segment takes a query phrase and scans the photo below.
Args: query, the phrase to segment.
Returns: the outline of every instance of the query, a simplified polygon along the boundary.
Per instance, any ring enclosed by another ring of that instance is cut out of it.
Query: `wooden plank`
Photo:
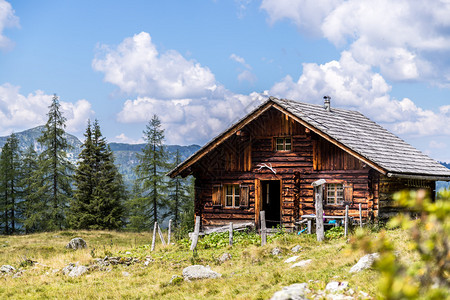
[[[154,251],[155,247],[156,237],[157,224],[157,222],[155,222],[154,225],[152,240],[151,251]]]
[[[229,246],[232,246],[233,244],[233,224],[231,221],[229,224]]]
[[[261,183],[259,179],[255,179],[255,219],[256,227],[258,227],[260,223],[260,219],[261,203]]]
[[[195,225],[194,234],[192,238],[192,242],[190,248],[191,251],[194,251],[196,247],[197,246],[200,229],[200,216],[197,216],[196,218]]]
[[[267,240],[266,239],[267,230],[266,228],[265,211],[261,211],[260,213],[261,227],[261,246],[267,245],[266,244]]]

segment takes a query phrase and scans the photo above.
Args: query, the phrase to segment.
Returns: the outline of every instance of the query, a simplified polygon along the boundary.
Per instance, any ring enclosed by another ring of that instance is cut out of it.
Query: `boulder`
[[[78,277],[87,272],[88,270],[89,269],[85,266],[79,266],[77,262],[76,264],[71,263],[70,264],[63,268],[62,270],[63,274],[68,276],[71,277]]]
[[[284,261],[284,263],[290,263],[295,261],[301,256],[293,256],[289,258]]]
[[[352,273],[356,273],[368,268],[370,268],[373,264],[375,260],[379,259],[379,254],[377,253],[371,253],[373,254],[368,254],[364,256],[351,268],[349,272]]]
[[[73,238],[66,246],[67,249],[71,249],[75,250],[80,249],[87,248],[87,243],[81,238]]]
[[[271,298],[271,300],[299,300],[308,299],[307,294],[311,292],[308,288],[308,287],[307,283],[297,283],[289,286],[285,287],[280,291],[276,292]]]
[[[329,292],[333,293],[345,290],[348,286],[348,282],[344,281],[342,282],[332,281],[334,282],[329,282],[326,286],[325,290]]]
[[[16,269],[10,265],[2,265],[0,268],[0,272],[2,273],[11,274],[15,273]]]
[[[276,256],[281,255],[282,252],[280,248],[276,247],[271,251],[271,252],[272,255]]]
[[[309,260],[303,260],[296,263],[291,266],[291,268],[300,267],[304,267],[308,265],[312,262],[312,259],[307,259]]]
[[[299,245],[294,246],[291,250],[291,252],[296,253],[300,251],[302,247]]]
[[[227,253],[225,253],[218,259],[220,263],[224,263],[226,261],[230,260],[232,258],[231,254]]]
[[[183,269],[182,274],[185,281],[188,281],[200,279],[211,279],[218,278],[222,276],[221,274],[211,270],[209,266],[206,267],[201,265],[192,265],[194,266],[190,266]]]

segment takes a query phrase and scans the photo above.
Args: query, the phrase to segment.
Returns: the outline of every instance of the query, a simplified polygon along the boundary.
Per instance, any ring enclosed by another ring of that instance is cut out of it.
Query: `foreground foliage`
[[[407,209],[409,213],[397,216],[388,222],[388,228],[403,228],[411,237],[407,244],[408,250],[419,258],[415,262],[404,261],[396,249],[395,244],[384,230],[376,239],[364,236],[363,232],[359,232],[359,242],[355,244],[369,252],[379,252],[381,256],[380,260],[376,263],[376,267],[381,273],[378,298],[387,299],[450,299],[450,271],[450,191],[446,190],[440,193],[438,200],[432,201],[423,189],[418,191],[404,191],[395,195],[396,201]]]

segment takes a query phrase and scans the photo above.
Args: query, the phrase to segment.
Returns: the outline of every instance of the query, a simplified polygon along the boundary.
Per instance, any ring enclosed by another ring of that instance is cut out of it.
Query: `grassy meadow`
[[[157,242],[155,251],[150,251],[151,233],[140,233],[97,231],[63,231],[28,235],[0,236],[0,265],[10,264],[17,269],[22,268],[23,274],[18,277],[0,275],[0,299],[45,299],[49,298],[70,299],[267,299],[283,287],[294,283],[309,282],[309,287],[314,290],[323,290],[329,281],[349,281],[349,287],[356,291],[364,291],[372,297],[377,298],[377,272],[369,269],[357,274],[349,274],[349,270],[364,253],[353,249],[347,239],[342,237],[318,243],[313,235],[280,234],[270,239],[268,244],[262,247],[257,244],[257,237],[253,236],[254,240],[238,237],[235,245],[231,247],[220,242],[200,243],[196,255],[189,251],[188,242],[180,242],[164,247]],[[95,258],[102,258],[106,256],[136,257],[141,261],[128,265],[122,264],[109,266],[103,269],[92,269],[79,277],[71,278],[63,274],[61,269],[70,263],[78,263],[86,266],[93,265]],[[193,264],[209,265],[211,269],[222,274],[222,278],[187,282],[182,281],[169,285],[172,275],[181,275],[183,268]],[[395,243],[402,259],[411,261],[415,259],[411,252],[407,249],[407,233],[401,230],[392,230],[387,232]],[[87,243],[89,248],[77,251],[65,249],[65,245],[74,237],[82,237]],[[306,267],[292,268],[284,260],[294,255],[299,255],[298,261],[305,259],[312,259],[312,263]],[[218,259],[225,252],[232,254],[232,259],[221,264]],[[279,257],[271,255],[271,250],[277,246],[283,251]],[[293,253],[289,250],[296,245],[303,246],[299,253]],[[146,266],[143,261],[151,255],[152,261]],[[368,231],[367,235],[377,235]],[[32,265],[29,260],[38,262]]]

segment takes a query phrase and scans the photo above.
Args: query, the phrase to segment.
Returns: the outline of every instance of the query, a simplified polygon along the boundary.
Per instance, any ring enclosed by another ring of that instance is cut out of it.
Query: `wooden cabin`
[[[415,189],[419,188],[428,189],[434,196],[436,180],[450,181],[450,170],[443,166],[358,112],[331,107],[328,98],[323,106],[270,97],[268,100],[235,124],[212,140],[170,172],[170,177],[194,175],[195,179],[195,214],[201,217],[202,229],[223,225],[253,222],[258,228],[260,211],[264,209],[268,226],[281,225],[290,230],[302,215],[314,213],[314,193],[311,183],[322,178],[326,180],[323,203],[325,215],[343,215],[345,205],[349,205],[349,215],[359,215],[359,204],[361,204],[364,219],[385,218],[399,211],[392,198],[392,193],[406,188]]]

